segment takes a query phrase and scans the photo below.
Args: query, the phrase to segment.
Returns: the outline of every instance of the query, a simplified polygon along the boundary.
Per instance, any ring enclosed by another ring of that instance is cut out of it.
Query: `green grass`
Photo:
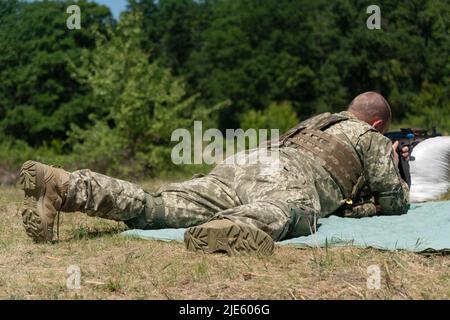
[[[182,243],[143,240],[121,237],[118,233],[126,228],[124,224],[90,217],[80,213],[62,214],[60,237],[57,243],[36,245],[26,236],[21,224],[20,209],[22,194],[17,188],[0,188],[0,299],[318,299],[450,299],[450,257],[445,255],[422,255],[405,252],[385,252],[372,249],[340,248],[314,249],[297,249],[278,245],[273,256],[262,258],[251,256],[233,257],[187,252]],[[367,268],[371,265],[378,265],[381,271],[381,288],[377,290],[367,288]],[[81,289],[67,289],[67,269],[72,264],[81,268]],[[150,181],[144,185],[149,190],[157,188],[162,181]]]

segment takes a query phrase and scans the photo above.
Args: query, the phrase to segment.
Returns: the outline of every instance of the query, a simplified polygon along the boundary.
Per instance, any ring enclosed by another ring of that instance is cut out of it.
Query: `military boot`
[[[223,252],[229,255],[243,254],[244,253],[260,255],[272,255],[274,248],[274,243],[271,237],[263,231],[245,223],[232,221],[225,218],[218,218],[194,227],[189,228],[185,231],[184,240],[186,247],[189,251],[201,251],[206,253]]]
[[[132,183],[111,177],[85,169],[69,173],[64,170],[33,161],[27,161],[22,167],[20,175],[21,183],[25,194],[25,198],[22,213],[24,225],[28,235],[36,242],[52,241],[53,237],[53,227],[55,218],[58,211],[65,212],[82,212],[91,216],[124,222],[130,227],[146,229],[151,228],[163,227],[165,215],[164,208],[161,197],[153,196],[147,193],[140,187]]]
[[[67,191],[69,179],[69,173],[61,169],[42,164],[34,161],[28,161],[23,164],[20,173],[20,182],[24,191],[25,195],[21,213],[26,232],[36,243],[50,241],[53,239],[53,228],[55,217],[65,200],[65,195]]]

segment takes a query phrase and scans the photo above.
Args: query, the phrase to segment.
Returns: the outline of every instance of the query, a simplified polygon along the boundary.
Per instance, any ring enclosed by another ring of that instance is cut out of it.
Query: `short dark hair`
[[[369,122],[376,118],[380,119],[386,122],[390,122],[392,118],[392,114],[391,109],[389,104],[384,97],[380,94],[376,92],[365,92],[355,97],[348,107],[348,111],[350,111],[354,114],[358,116],[358,118],[364,121]]]

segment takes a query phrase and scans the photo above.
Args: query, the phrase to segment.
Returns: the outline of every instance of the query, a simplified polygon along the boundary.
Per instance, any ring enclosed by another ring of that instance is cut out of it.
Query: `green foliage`
[[[93,30],[97,27],[100,31],[113,22],[108,8],[84,1],[77,2],[83,13],[83,28],[79,30],[69,30],[66,26],[66,9],[72,1],[21,2],[10,0],[0,1],[0,134],[23,140],[34,146],[40,146],[55,139],[63,140],[70,123],[84,122],[90,110],[85,107],[85,90],[71,75],[68,65],[68,59],[78,61],[82,48],[92,49],[95,43]]]
[[[11,138],[8,138],[0,140],[0,169],[5,169],[11,172],[17,173],[22,163],[31,159],[54,165],[63,166],[68,169],[74,169],[79,168],[73,155],[63,155],[56,151],[55,144],[45,144],[42,146],[35,148],[30,147],[27,143],[21,140],[12,140]]]
[[[10,167],[28,157],[73,167],[83,166],[121,176],[176,172],[170,164],[170,135],[176,128],[191,128],[194,120],[203,120],[203,128],[278,128],[283,132],[298,121],[319,112],[342,110],[356,94],[366,91],[378,91],[386,97],[393,108],[394,122],[403,126],[438,127],[439,131],[450,132],[449,115],[449,2],[444,0],[412,1],[385,0],[381,5],[382,30],[367,30],[366,25],[368,1],[350,0],[240,0],[129,0],[128,14],[123,15],[117,24],[106,7],[83,0],[78,1],[82,14],[82,30],[67,30],[66,25],[68,0],[31,1],[3,0],[0,6],[0,165]]]
[[[402,120],[409,110],[411,98],[419,93],[424,82],[443,85],[449,51],[448,32],[448,19],[445,15],[449,10],[449,3],[445,1],[382,1],[382,30],[368,30],[365,25],[367,17],[366,9],[370,2],[362,1],[340,0],[331,2],[326,0],[310,1],[269,0],[265,1],[252,0],[236,1],[214,0],[210,22],[202,33],[199,48],[192,51],[186,65],[186,73],[191,74],[193,90],[201,91],[209,100],[228,98],[232,101],[232,113],[221,114],[221,127],[237,126],[236,115],[249,110],[260,110],[273,101],[291,101],[298,115],[304,118],[317,112],[342,110],[357,94],[366,91],[378,91],[387,97],[394,109],[395,120]]]
[[[80,168],[95,168],[95,170],[112,175],[125,175],[121,168],[123,161],[126,157],[124,150],[125,141],[118,133],[118,131],[110,128],[105,122],[97,121],[92,127],[84,130],[75,125],[72,125],[67,143],[73,146],[73,150],[71,160]]]
[[[4,169],[5,168],[13,172],[17,172],[19,169],[19,165],[33,156],[34,150],[29,147],[27,143],[20,140],[2,139],[0,143],[0,149],[1,159],[0,168]]]
[[[154,55],[169,68],[170,68],[175,75],[183,74],[183,68],[188,59],[191,52],[200,46],[199,38],[201,33],[207,22],[208,5],[202,1],[190,0],[168,0],[150,1],[146,0],[142,1],[130,0],[129,5],[132,11],[141,13],[145,18],[142,22],[142,26],[145,36],[142,40],[143,47],[147,49],[151,49]]]
[[[143,36],[140,24],[142,17],[138,14],[131,13],[123,15],[114,32],[105,37],[100,36],[95,50],[85,53],[82,66],[75,69],[81,82],[91,90],[90,102],[102,117],[98,121],[94,126],[83,132],[76,128],[71,137],[79,138],[79,142],[74,144],[74,152],[90,160],[89,165],[103,169],[117,170],[121,164],[131,163],[134,169],[125,168],[128,172],[120,172],[126,175],[131,171],[138,176],[144,173],[153,173],[170,168],[171,134],[177,128],[191,128],[194,120],[203,120],[206,127],[217,125],[210,115],[224,105],[215,105],[208,109],[197,103],[198,95],[187,96],[183,81],[172,76],[171,72],[156,62],[152,62],[148,53],[144,52],[140,46],[140,40]]]
[[[274,103],[270,104],[268,108],[262,111],[251,110],[247,112],[241,116],[241,125],[244,130],[252,128],[257,129],[279,129],[281,134],[285,132],[289,129],[296,125],[299,121],[293,108],[291,103],[287,102],[279,103]]]
[[[411,104],[411,111],[408,115],[408,121],[419,127],[430,129],[434,126],[436,126],[437,130],[448,134],[450,131],[450,108],[449,91],[447,87],[425,83],[422,90],[418,96],[413,97]]]

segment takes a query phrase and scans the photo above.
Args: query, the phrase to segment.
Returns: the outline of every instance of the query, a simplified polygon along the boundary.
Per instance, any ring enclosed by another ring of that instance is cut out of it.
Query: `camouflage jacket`
[[[309,164],[316,168],[314,175],[315,184],[320,199],[321,217],[331,214],[338,214],[351,217],[361,217],[375,215],[376,211],[375,203],[381,207],[381,214],[390,215],[406,213],[409,207],[409,189],[407,185],[402,179],[394,160],[394,154],[391,141],[368,124],[358,119],[351,113],[344,111],[340,113],[350,119],[332,125],[323,131],[331,134],[350,146],[355,150],[362,164],[364,181],[360,188],[358,198],[354,200],[352,205],[345,205],[345,200],[341,193],[336,191],[337,186],[332,179],[314,159],[310,159]],[[301,154],[302,157],[312,157]]]

